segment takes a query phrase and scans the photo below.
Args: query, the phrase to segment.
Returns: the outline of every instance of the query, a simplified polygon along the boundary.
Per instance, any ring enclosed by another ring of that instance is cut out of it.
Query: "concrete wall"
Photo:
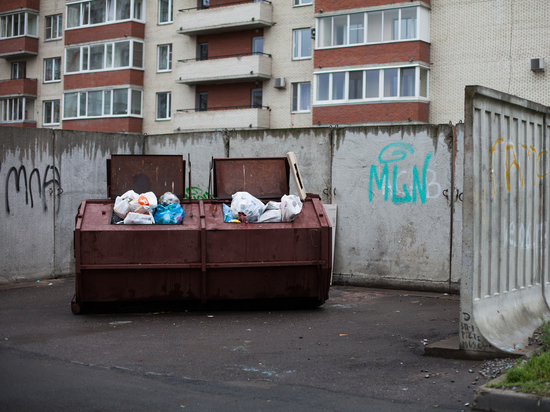
[[[410,288],[441,291],[456,290],[460,275],[460,268],[452,257],[461,255],[451,245],[461,247],[455,230],[451,243],[451,223],[461,229],[460,195],[451,196],[453,129],[448,126],[410,126],[400,127],[314,128],[255,131],[230,131],[207,133],[187,133],[149,136],[37,129],[2,128],[1,140],[5,148],[0,158],[0,184],[5,197],[4,223],[0,229],[0,245],[3,255],[0,271],[0,283],[47,278],[72,274],[74,270],[73,243],[74,218],[81,200],[106,197],[106,160],[112,154],[180,154],[191,159],[191,184],[194,197],[205,196],[209,189],[209,170],[211,157],[244,157],[283,156],[289,151],[296,152],[306,192],[321,194],[322,202],[338,204],[338,214],[334,266],[335,282],[361,285]],[[463,137],[462,127],[458,127],[456,141],[460,148]],[[457,175],[461,175],[461,163],[457,163]],[[461,179],[456,179],[455,186],[461,188]],[[296,191],[291,178],[291,193]]]

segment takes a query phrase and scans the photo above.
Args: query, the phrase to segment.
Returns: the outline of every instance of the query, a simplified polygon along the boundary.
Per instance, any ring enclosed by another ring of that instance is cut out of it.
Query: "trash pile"
[[[132,190],[125,192],[122,196],[116,196],[113,213],[112,223],[117,224],[182,224],[185,213],[177,196],[170,192],[166,192],[157,200],[156,195],[152,192],[148,192],[139,194]]]
[[[302,203],[299,197],[294,195],[283,195],[280,202],[270,201],[266,204],[264,203],[247,192],[238,192],[232,195],[232,199],[231,206],[223,204],[224,221],[236,223],[255,223],[278,222],[292,222],[295,216],[301,212],[302,208]]]

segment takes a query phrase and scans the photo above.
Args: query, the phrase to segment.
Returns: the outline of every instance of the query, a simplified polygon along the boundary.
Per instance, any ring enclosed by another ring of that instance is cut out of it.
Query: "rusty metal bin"
[[[214,199],[184,200],[185,162],[179,156],[113,156],[108,165],[108,193],[112,199],[83,201],[78,209],[74,235],[76,290],[71,306],[74,313],[78,313],[90,302],[168,301],[195,300],[203,303],[209,300],[248,299],[299,298],[321,305],[328,297],[332,263],[331,225],[318,195],[309,195],[303,202],[302,212],[296,216],[294,222],[282,223],[253,223],[246,225],[224,222],[222,203],[230,204],[231,194],[244,190],[263,200],[279,200],[283,194],[288,194],[289,168],[285,157],[271,158],[213,159]],[[167,191],[175,193],[181,200],[185,215],[182,225],[111,225],[114,197],[130,189],[140,192],[151,190],[158,196]]]

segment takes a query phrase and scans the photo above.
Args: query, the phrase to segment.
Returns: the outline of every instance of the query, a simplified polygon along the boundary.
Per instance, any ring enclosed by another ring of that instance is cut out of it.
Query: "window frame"
[[[303,28],[301,29],[293,29],[293,34],[292,39],[293,43],[292,48],[292,60],[301,60],[312,59],[313,51],[314,46],[311,37],[311,28]],[[310,52],[309,56],[303,56],[302,46],[304,33],[309,37],[311,43],[310,46]],[[297,49],[299,50],[297,54]]]
[[[96,44],[88,44],[65,48],[65,55],[64,74],[67,75],[104,71],[125,70],[131,69],[136,70],[144,70],[144,52],[145,48],[144,41],[133,39],[126,39],[109,42]],[[120,44],[129,42],[128,65],[116,66],[116,55],[118,50],[116,45]],[[92,61],[92,57],[91,49],[99,46],[103,46],[102,68],[98,69],[90,69]],[[68,65],[72,60],[67,57],[69,52],[76,50],[78,48],[78,70],[69,70]],[[134,65],[135,43],[141,44],[141,67]],[[109,59],[110,54],[110,66],[107,66]]]
[[[66,91],[63,95],[63,107],[61,120],[95,119],[102,118],[133,117],[143,118],[143,89],[128,87],[107,89],[97,89],[77,91]],[[96,93],[101,92],[101,114],[97,115],[88,115],[89,99],[89,93]],[[125,101],[126,113],[115,113],[115,105],[120,103],[115,103],[115,92],[127,91]],[[74,109],[76,116],[65,116],[68,109],[66,100],[69,95],[75,95],[76,106]],[[139,108],[140,114],[131,113],[134,107],[133,94],[138,91],[140,95]],[[107,107],[106,103],[106,95],[109,94],[109,103]],[[106,114],[106,107],[110,108]]]
[[[341,14],[316,18],[316,30],[315,49],[322,49],[386,43],[421,40],[420,27],[420,21],[422,17],[421,6],[416,5],[412,6],[386,9],[379,9],[345,14]],[[363,14],[362,37],[362,41],[351,43],[351,39],[357,37],[352,35],[352,30],[357,30],[351,23],[351,16]],[[335,19],[340,19],[346,17],[347,21],[345,25],[346,29],[344,35],[345,39],[342,44],[335,44]],[[379,25],[379,40],[377,35],[376,40],[370,41],[369,37],[373,35],[369,27],[371,23],[369,16],[373,18],[379,14],[381,15]],[[415,24],[413,26],[414,36],[402,36],[402,27],[404,19],[413,19]],[[388,14],[398,12],[398,16],[397,21],[388,23],[384,21]],[[392,34],[391,39],[387,39],[388,35],[384,33],[388,30],[388,26],[393,34],[396,27],[397,29],[396,39]],[[406,15],[412,9],[416,10],[413,17],[407,15],[403,17],[403,11]],[[330,20],[330,28],[324,24]],[[327,39],[331,40],[328,45],[322,45],[328,43]],[[324,33],[322,28],[326,28]]]
[[[167,92],[158,92],[156,95],[156,120],[159,121],[164,121],[171,120],[171,91]],[[164,117],[160,117],[159,114],[160,101],[159,100],[162,95],[166,95],[167,105],[166,113],[168,115]]]
[[[250,107],[253,108],[261,109],[263,106],[263,88],[255,88],[251,89],[251,103]],[[260,103],[258,106],[255,102],[255,98],[259,95],[260,99]]]
[[[51,58],[44,58],[43,65],[43,83],[56,83],[61,81],[61,57],[53,57]],[[48,61],[52,61],[52,72],[53,76],[52,80],[47,80],[46,77],[46,66]],[[56,68],[56,62],[58,62],[57,65],[58,66],[59,78],[55,78]]]
[[[15,96],[17,97],[8,97],[0,99],[0,123],[18,123],[28,121],[35,121],[32,119],[27,119],[25,118],[28,113],[28,109],[31,109],[31,116],[33,115],[34,107],[30,104],[26,104],[32,101],[34,103],[35,99],[33,98]],[[6,102],[10,102],[17,102],[17,107],[12,105],[12,110],[8,107],[6,107]],[[16,108],[17,118],[14,118],[14,112],[13,108]],[[10,116],[4,116],[9,113],[10,113]]]
[[[56,126],[60,125],[61,121],[61,101],[58,99],[54,100],[49,100],[43,101],[43,126]],[[47,104],[51,104],[51,116],[50,121],[46,121],[46,105],[49,105]],[[55,122],[55,104],[57,101],[57,118],[58,120],[59,121]]]
[[[39,26],[39,14],[27,11],[19,11],[19,12],[0,15],[0,39],[4,39],[28,36],[38,38]],[[29,30],[29,15],[34,16],[35,26],[34,24],[35,33],[31,33]],[[14,23],[15,16],[19,16],[18,17],[17,29]],[[7,25],[7,20],[9,18],[12,20],[10,25]],[[21,21],[20,15],[24,15],[22,23]],[[11,33],[6,33],[10,27]],[[16,34],[13,33],[17,30]]]
[[[158,17],[157,21],[158,25],[172,24],[173,22],[173,14],[174,16],[173,9],[174,4],[173,0],[164,0],[159,0],[158,5]],[[167,1],[168,3],[168,18],[166,21],[162,21],[161,18],[162,14],[161,9],[162,3],[163,1]]]
[[[429,101],[429,69],[421,65],[402,65],[378,67],[359,68],[321,72],[314,72],[313,106],[317,106],[341,104],[356,104],[377,102],[406,101]],[[361,98],[350,98],[350,73],[362,72],[361,83]],[[378,72],[378,95],[375,97],[368,97],[367,72]],[[341,74],[342,72],[345,76],[344,83],[344,98],[334,98],[334,74]],[[404,88],[403,80],[404,76],[410,69],[414,69],[414,75],[407,74],[407,78],[409,82],[413,81],[414,94],[403,94]],[[328,75],[327,92],[328,99],[319,100],[320,87],[326,83],[320,84],[320,75]],[[395,72],[398,74],[392,82],[387,76]],[[422,96],[423,92],[427,96]]]
[[[57,14],[53,15],[45,16],[45,38],[44,36],[45,41],[49,41],[58,40],[62,39],[63,31],[63,21],[62,14]],[[53,37],[54,27],[56,28],[57,36]]]
[[[172,43],[168,44],[162,44],[157,46],[157,72],[160,73],[167,72],[171,72],[172,70]],[[161,48],[165,48],[163,47],[167,47],[166,62],[166,69],[162,69],[160,68],[161,62]]]
[[[135,21],[145,23],[145,1],[141,0],[100,0],[104,2],[104,20],[96,23],[91,23],[92,14],[91,3],[98,0],[80,0],[69,3],[66,3],[65,8],[66,15],[65,22],[65,30],[71,30],[104,25],[127,21]],[[129,18],[120,18],[117,16],[120,10],[117,6],[119,1],[129,1]],[[69,11],[73,6],[78,6],[77,18],[78,24],[69,26],[73,20]],[[140,8],[139,14],[142,18],[136,18],[136,7],[138,3]],[[114,5],[109,9],[109,4]]]
[[[313,4],[313,0],[294,0],[293,5],[293,7],[296,7],[309,6]]]
[[[297,82],[292,84],[292,96],[291,109],[291,113],[310,113],[312,104],[311,87],[311,82]],[[302,90],[303,86],[307,84],[309,86],[309,90],[307,94],[309,101],[308,108],[304,110],[300,109],[302,95],[303,97]]]
[[[26,61],[17,61],[11,63],[10,79],[13,80],[19,79],[23,79],[27,78],[26,75]],[[17,73],[14,75],[15,71]]]

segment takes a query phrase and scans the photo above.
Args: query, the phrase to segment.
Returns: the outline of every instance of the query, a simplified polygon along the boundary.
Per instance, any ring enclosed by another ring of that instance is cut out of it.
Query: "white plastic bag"
[[[135,191],[131,190],[126,192],[121,196],[117,196],[115,200],[115,204],[113,210],[116,215],[121,218],[124,219],[127,214],[130,210],[130,202],[139,196]]]
[[[129,212],[126,216],[124,220],[124,224],[152,224],[154,223],[154,219],[153,215],[149,212],[150,213],[143,213]]]
[[[147,192],[141,194],[136,198],[130,202],[130,211],[135,212],[139,210],[143,206],[147,206],[153,210],[158,206],[156,195],[152,192]]]
[[[159,200],[159,204],[164,205],[162,206],[167,206],[170,204],[180,204],[180,200],[179,199],[176,195],[171,192],[165,192],[164,194],[160,196]]]
[[[281,199],[281,213],[283,222],[289,222],[293,221],[295,216],[301,212],[302,208],[302,203],[299,197],[294,195],[284,195]]]
[[[277,222],[281,222],[282,220],[281,213],[281,209],[271,209],[267,210],[267,208],[262,214],[258,220],[257,222],[259,223],[266,222],[270,222],[272,223]]]
[[[253,196],[247,192],[238,192],[232,195],[231,212],[235,218],[239,218],[239,214],[241,213],[245,215],[248,222],[256,222],[264,211],[266,206],[258,199]]]

